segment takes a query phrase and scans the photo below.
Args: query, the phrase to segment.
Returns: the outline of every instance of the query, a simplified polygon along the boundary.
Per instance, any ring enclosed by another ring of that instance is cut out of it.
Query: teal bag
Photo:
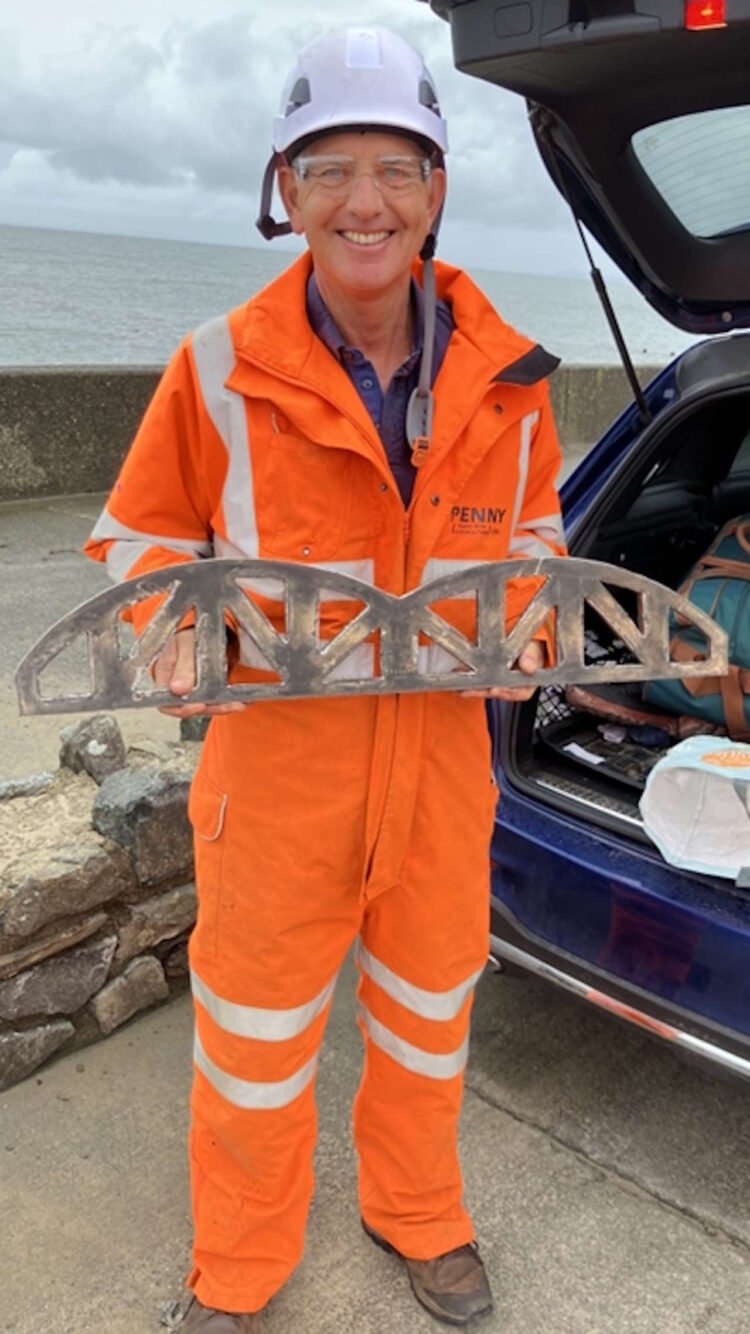
[[[692,715],[726,728],[731,738],[750,741],[750,514],[731,519],[720,531],[711,546],[695,565],[679,591],[727,632],[730,669],[727,676],[696,678],[685,680],[656,680],[645,683],[644,700],[669,712]],[[698,629],[682,623],[677,616],[672,622],[674,632],[670,646],[670,655],[680,661],[698,661],[705,656],[705,643]]]

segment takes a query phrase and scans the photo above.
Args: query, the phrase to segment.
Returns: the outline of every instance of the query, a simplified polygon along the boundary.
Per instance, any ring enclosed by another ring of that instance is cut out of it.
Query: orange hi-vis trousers
[[[312,1158],[316,1134],[315,1067],[337,975],[352,943],[359,968],[358,1018],[365,1045],[364,1069],[353,1116],[363,1219],[402,1253],[413,1258],[430,1258],[473,1240],[472,1223],[464,1207],[456,1144],[473,989],[488,954],[488,846],[496,800],[481,702],[449,696],[420,696],[277,702],[213,721],[190,799],[195,832],[199,914],[190,949],[196,1022],[191,1163],[195,1229],[194,1268],[190,1281],[201,1303],[230,1312],[256,1311],[282,1286],[301,1257],[313,1181]]]

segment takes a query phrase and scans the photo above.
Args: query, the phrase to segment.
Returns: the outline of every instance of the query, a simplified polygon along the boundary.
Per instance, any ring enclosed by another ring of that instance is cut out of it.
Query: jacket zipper
[[[402,591],[404,594],[407,590],[408,559],[411,525],[411,514],[408,509],[404,514],[403,521],[403,566]]]

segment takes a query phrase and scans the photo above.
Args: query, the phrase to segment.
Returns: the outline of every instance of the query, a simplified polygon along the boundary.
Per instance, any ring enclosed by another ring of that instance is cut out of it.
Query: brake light
[[[725,0],[686,0],[685,9],[685,27],[689,30],[698,30],[727,27],[725,13]]]

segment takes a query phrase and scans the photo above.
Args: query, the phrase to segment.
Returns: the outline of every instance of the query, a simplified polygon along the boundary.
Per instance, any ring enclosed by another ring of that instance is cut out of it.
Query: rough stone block
[[[119,939],[114,962],[117,967],[147,949],[187,931],[194,922],[197,905],[195,886],[189,883],[142,901],[128,908],[118,931]]]
[[[179,733],[181,741],[195,741],[200,742],[204,739],[210,723],[210,718],[205,715],[198,715],[188,718],[184,718],[180,720],[180,726]]]
[[[57,1020],[22,1031],[0,1032],[0,1091],[10,1087],[29,1075],[74,1034],[75,1030],[73,1024],[66,1020]]]
[[[35,796],[49,789],[53,783],[56,776],[51,772],[45,771],[24,778],[7,780],[0,782],[0,801],[4,801],[24,797]]]
[[[162,962],[168,979],[175,979],[187,976],[189,971],[188,943],[186,939],[180,941],[162,955]]]
[[[75,773],[86,772],[99,784],[105,777],[125,767],[127,762],[126,746],[118,724],[111,716],[99,714],[64,728],[60,733],[61,747],[59,757],[61,766],[67,767]]]
[[[66,926],[60,926],[57,930],[47,934],[18,949],[0,954],[0,982],[50,957],[56,955],[80,943],[96,933],[107,921],[107,913],[97,913],[80,922]]]
[[[91,806],[97,787],[87,774],[75,775],[67,769],[57,770],[54,782],[49,789],[36,794],[18,795],[12,800],[0,801],[0,871],[25,853],[40,853],[44,848],[51,857],[60,847],[76,843],[91,836]]]
[[[154,773],[123,770],[105,779],[94,801],[92,813],[92,825],[98,832],[129,850],[137,880],[142,884],[152,885],[189,876],[192,870],[192,835],[187,816],[187,802],[190,785],[190,776],[183,773],[160,772]]]
[[[105,982],[117,943],[116,936],[108,936],[38,965],[0,984],[0,1018],[10,1022],[38,1016],[71,1015],[81,1008],[99,989]]]
[[[142,956],[129,963],[123,973],[106,984],[89,1004],[103,1034],[107,1035],[140,1011],[167,997],[169,993],[168,986],[162,966],[156,958],[149,956]]]
[[[95,834],[90,832],[76,843],[61,848],[55,853],[46,848],[28,852],[5,867],[0,874],[0,935],[5,939],[28,939],[45,926],[59,918],[78,914],[125,895],[135,885],[128,855],[116,844],[105,845]]]

